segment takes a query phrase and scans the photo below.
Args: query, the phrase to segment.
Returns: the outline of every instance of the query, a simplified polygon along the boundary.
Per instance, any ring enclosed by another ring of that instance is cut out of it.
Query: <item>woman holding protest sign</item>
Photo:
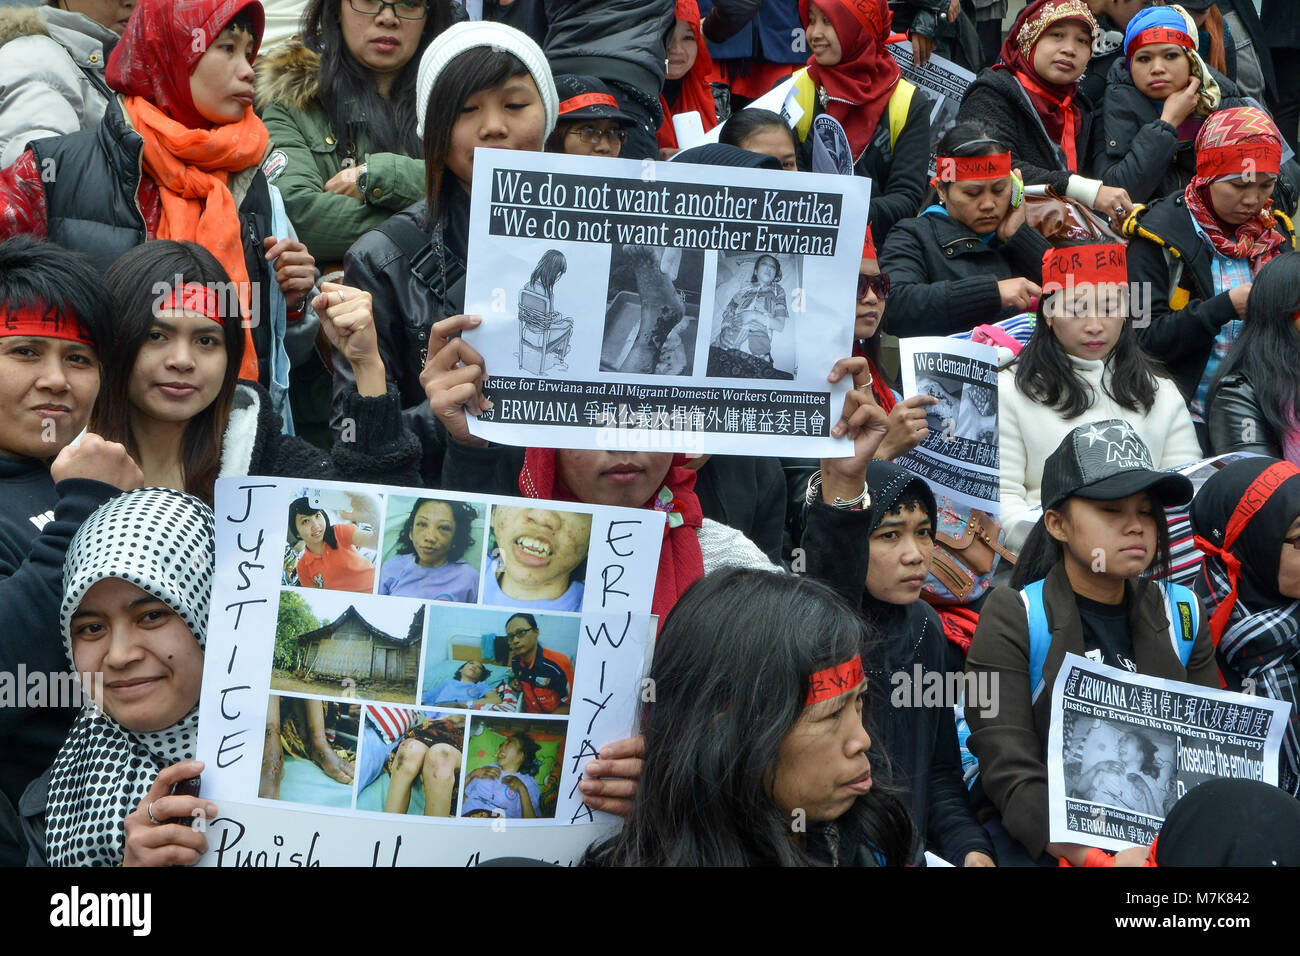
[[[1011,153],[978,123],[958,123],[940,139],[937,169],[929,199],[920,216],[899,222],[882,248],[881,267],[891,278],[888,330],[898,336],[947,335],[994,323],[1031,310],[1038,295],[1042,258],[1048,247],[1047,239],[1026,224],[1019,173],[1012,168]]]
[[[853,173],[873,179],[869,217],[876,242],[881,244],[895,224],[917,213],[925,190],[925,175],[930,137],[929,104],[902,75],[886,46],[891,16],[886,0],[817,0],[800,0],[799,9],[811,55],[806,69],[795,74],[794,93],[802,111],[794,129],[801,144],[801,168],[810,169],[813,144],[812,125],[815,118],[826,113],[842,126],[849,148]]]
[[[1014,21],[1001,50],[999,62],[981,73],[967,90],[958,113],[958,121],[989,123],[997,139],[1011,147],[1013,165],[1022,171],[1026,185],[1047,184],[1059,195],[1074,199],[1102,212],[1118,227],[1133,207],[1127,191],[1081,175],[1086,170],[1095,107],[1079,89],[1079,81],[1091,57],[1098,25],[1085,0],[1036,0],[1025,7]]]
[[[362,374],[347,393],[345,407],[354,424],[329,455],[298,437],[284,435],[266,391],[254,382],[238,378],[245,341],[238,329],[238,307],[227,272],[209,252],[197,244],[155,240],[132,249],[111,266],[105,280],[116,306],[117,333],[104,366],[104,384],[93,418],[94,427],[125,445],[144,470],[146,484],[180,489],[211,502],[216,478],[229,475],[272,475],[415,484],[417,452],[414,438],[402,424],[395,390],[387,384],[375,341],[368,296],[362,291],[328,283],[314,303],[331,343],[358,364]]]
[[[1115,244],[1069,246],[1051,250],[1043,257],[1042,274],[1045,293],[1031,338],[1013,363],[999,372],[999,461],[1001,473],[1001,520],[1008,533],[1008,547],[1017,548],[1028,530],[1016,522],[1024,513],[1039,506],[1044,474],[1043,463],[1070,430],[1085,422],[1122,417],[1147,446],[1159,468],[1182,466],[1202,456],[1191,418],[1174,382],[1160,374],[1141,350],[1131,316],[1124,245]]]
[[[606,866],[742,866],[763,865],[900,866],[914,862],[919,851],[905,806],[873,779],[864,713],[871,695],[860,655],[870,633],[852,608],[827,587],[809,579],[755,570],[732,569],[711,574],[692,586],[678,602],[659,636],[651,677],[658,694],[642,715],[647,757],[642,783],[621,833],[588,850],[587,863]]]
[[[1169,548],[1164,506],[1187,502],[1192,496],[1192,482],[1180,475],[1156,470],[1149,450],[1127,422],[1113,418],[1074,428],[1046,460],[1042,491],[1043,513],[1022,550],[1010,588],[993,589],[984,605],[967,660],[967,678],[997,682],[1000,706],[996,714],[967,707],[971,749],[978,759],[983,790],[1001,817],[991,828],[1000,862],[1054,866],[1062,859],[1075,866],[1144,865],[1146,847],[1110,854],[1078,844],[1049,843],[1048,770],[1044,760],[1051,718],[1052,689],[1066,652],[1132,672],[1218,688],[1219,678],[1209,633],[1198,600],[1189,589],[1157,582],[1168,566]]]
[[[1153,203],[1124,224],[1129,237],[1128,272],[1132,287],[1143,294],[1149,311],[1137,333],[1144,349],[1170,371],[1198,423],[1205,421],[1207,389],[1241,329],[1253,278],[1268,261],[1295,246],[1294,230],[1288,217],[1274,208],[1273,193],[1280,169],[1282,140],[1268,115],[1256,107],[1220,109],[1206,120],[1197,137],[1196,174],[1184,190]]]

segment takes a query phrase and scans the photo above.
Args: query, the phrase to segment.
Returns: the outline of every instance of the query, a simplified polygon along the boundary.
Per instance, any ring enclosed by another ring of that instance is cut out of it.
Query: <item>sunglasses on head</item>
[[[888,297],[890,288],[890,280],[886,272],[874,275],[859,274],[857,285],[857,301],[864,301],[868,296],[869,292],[873,292],[877,298],[883,300]]]

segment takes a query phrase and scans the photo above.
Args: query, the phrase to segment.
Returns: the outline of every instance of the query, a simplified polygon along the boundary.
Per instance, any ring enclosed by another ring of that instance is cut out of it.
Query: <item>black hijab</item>
[[[1156,860],[1159,867],[1200,866],[1222,867],[1300,866],[1300,802],[1277,788],[1263,782],[1240,779],[1208,781],[1195,787],[1174,806],[1167,816],[1156,844]]]

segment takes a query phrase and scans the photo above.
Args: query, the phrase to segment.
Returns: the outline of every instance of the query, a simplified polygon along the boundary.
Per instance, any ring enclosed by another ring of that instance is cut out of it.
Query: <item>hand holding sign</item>
[[[484,447],[488,442],[470,435],[466,415],[476,415],[493,407],[482,393],[482,384],[486,379],[485,363],[481,355],[458,336],[460,332],[478,327],[482,320],[477,316],[458,315],[436,322],[431,330],[425,367],[419,376],[434,415],[442,422],[448,433],[456,442]]]
[[[201,797],[171,795],[174,786],[199,774],[204,765],[196,760],[177,763],[160,771],[149,791],[136,808],[124,821],[125,843],[123,866],[158,866],[193,865],[206,850],[207,844],[203,831],[181,824],[166,822],[173,819],[216,818],[217,806]]]

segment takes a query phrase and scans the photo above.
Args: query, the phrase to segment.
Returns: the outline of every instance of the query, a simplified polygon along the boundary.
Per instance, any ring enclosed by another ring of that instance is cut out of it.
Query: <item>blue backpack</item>
[[[1043,599],[1044,579],[1025,586],[1020,595],[1026,609],[1030,642],[1028,668],[1029,682],[1032,689],[1031,704],[1036,702],[1044,689],[1043,666],[1051,644],[1051,634]],[[1170,640],[1182,665],[1186,667],[1200,627],[1200,604],[1193,591],[1181,585],[1166,582],[1162,587],[1165,597]],[[970,732],[963,708],[960,704],[954,709],[965,783],[969,789],[978,777],[978,761],[967,745]]]

